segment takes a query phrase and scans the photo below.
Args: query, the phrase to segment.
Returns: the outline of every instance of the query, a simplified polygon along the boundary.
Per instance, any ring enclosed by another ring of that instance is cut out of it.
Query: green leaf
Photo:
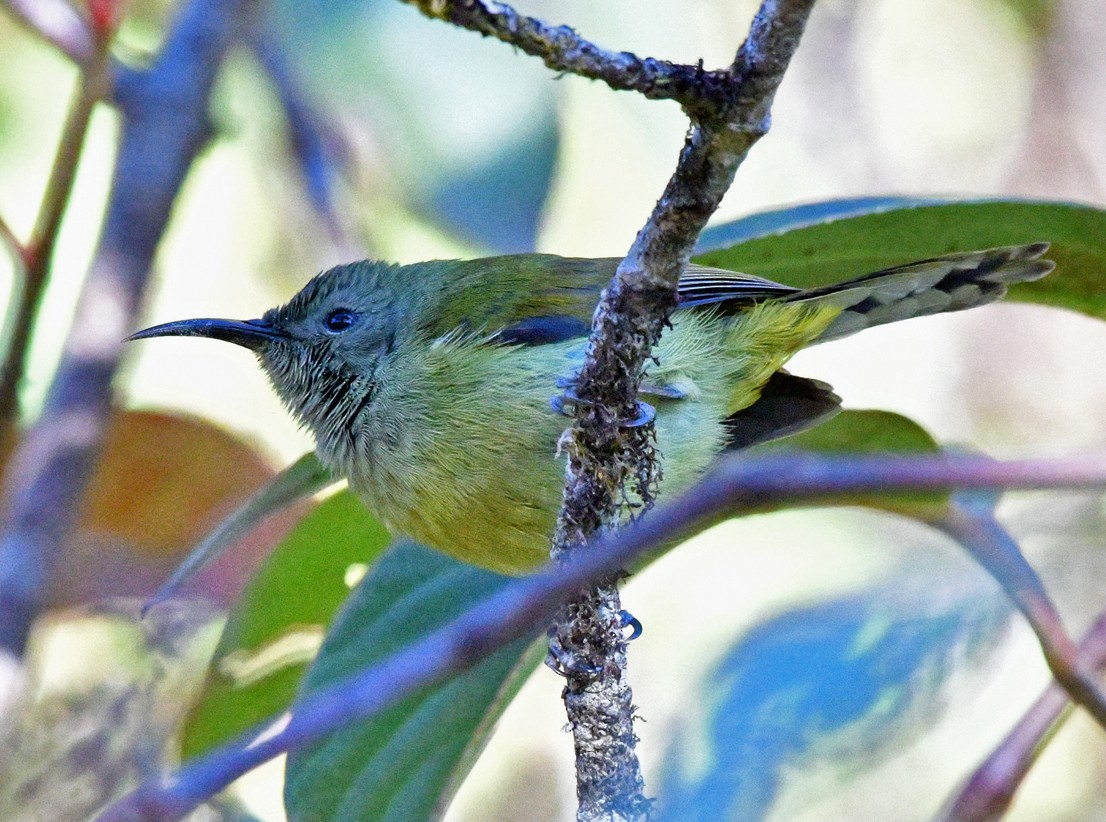
[[[828,453],[906,453],[935,452],[939,450],[937,444],[930,434],[918,424],[906,417],[890,411],[846,409],[824,424],[774,443],[769,443],[761,448],[777,448],[785,447],[789,450],[804,450]]]
[[[756,274],[801,288],[825,285],[898,264],[954,252],[1043,241],[1052,243],[1047,256],[1057,263],[1057,271],[1037,282],[1020,284],[1010,290],[1011,299],[1071,309],[1106,320],[1106,211],[1082,205],[1052,202],[1014,201],[935,202],[890,198],[836,201],[752,216],[706,233],[695,262]]]
[[[307,664],[317,651],[329,622],[350,591],[349,577],[371,563],[392,539],[386,530],[348,490],[327,499],[305,518],[273,552],[232,611],[217,648],[202,696],[185,724],[182,742],[184,758],[206,751],[289,707]]]
[[[493,723],[541,658],[542,646],[529,637],[504,647],[463,674],[439,686],[414,695],[367,721],[354,723],[314,745],[290,752],[286,769],[285,804],[291,822],[331,820],[414,820],[432,818],[443,808],[485,742]],[[399,543],[380,560],[346,603],[303,684],[303,695],[374,664],[444,624],[512,581],[508,578],[467,565],[412,543]]]
[[[709,226],[700,234],[693,256],[726,249],[749,240],[782,233],[841,219],[927,205],[941,205],[947,200],[894,197],[867,196],[814,202],[754,213],[730,222]]]

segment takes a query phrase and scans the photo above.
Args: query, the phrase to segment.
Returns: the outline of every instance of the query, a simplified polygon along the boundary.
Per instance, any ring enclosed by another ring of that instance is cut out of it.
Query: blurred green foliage
[[[202,695],[184,726],[182,756],[188,758],[216,746],[287,708],[337,609],[347,598],[358,573],[370,566],[392,539],[384,528],[349,491],[334,495],[316,508],[276,547],[235,604],[219,642]]]
[[[559,148],[555,95],[549,73],[535,60],[522,61],[507,47],[450,29],[422,16],[415,8],[390,0],[358,2],[275,3],[272,18],[292,64],[328,118],[356,120],[371,129],[368,137],[382,154],[383,175],[371,185],[386,188],[389,196],[449,230],[464,244],[489,252],[533,251]]]

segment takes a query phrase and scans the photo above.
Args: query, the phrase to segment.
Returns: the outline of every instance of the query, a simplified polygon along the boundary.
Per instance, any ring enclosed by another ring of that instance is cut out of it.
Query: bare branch
[[[1009,807],[1015,794],[1046,745],[1055,735],[1072,712],[1072,703],[1068,694],[1058,683],[1053,683],[1043,692],[1006,737],[971,776],[940,818],[944,822],[986,822],[999,819]],[[1084,636],[1079,646],[1079,657],[1083,665],[1101,672],[1106,671],[1106,612],[1103,612]]]
[[[222,59],[255,1],[194,0],[183,7],[154,65],[135,76],[120,104],[124,122],[113,187],[103,233],[40,420],[29,430],[9,463],[0,505],[6,530],[0,541],[0,649],[19,655],[42,598],[42,591],[60,545],[71,528],[100,444],[111,399],[111,381],[120,355],[121,339],[133,327],[138,301],[147,280],[156,247],[169,218],[171,207],[191,164],[208,139],[207,101]]]
[[[80,66],[91,61],[96,51],[96,39],[88,21],[78,13],[75,7],[64,0],[2,0],[13,16],[26,27],[54,46]]]
[[[958,540],[1001,586],[1032,628],[1039,641],[1046,660],[1057,682],[1106,729],[1106,699],[1097,683],[1093,667],[1082,659],[1079,649],[1064,628],[1061,618],[1037,573],[1025,559],[1016,543],[989,512],[984,517],[954,502],[944,516],[933,524]]]
[[[23,374],[31,333],[49,278],[49,274],[64,212],[69,201],[81,153],[94,107],[109,91],[111,68],[110,39],[97,37],[80,80],[76,95],[67,117],[31,239],[23,250],[25,265],[9,344],[0,372],[0,421],[7,422],[18,416],[18,390]]]
[[[603,81],[613,89],[635,91],[650,99],[676,101],[690,113],[710,114],[732,104],[732,75],[726,70],[706,71],[700,66],[682,65],[652,58],[640,58],[630,52],[613,52],[598,46],[583,38],[568,26],[551,26],[538,19],[520,14],[508,4],[483,0],[402,0],[416,7],[424,14],[505,42],[530,55],[538,57],[551,69]]]
[[[499,648],[546,625],[563,599],[629,565],[658,545],[683,538],[732,516],[767,509],[781,503],[816,502],[854,494],[918,490],[1106,487],[1106,454],[1062,460],[1030,460],[1002,463],[978,457],[926,456],[857,458],[788,454],[756,458],[735,457],[725,460],[695,488],[618,533],[604,535],[589,550],[514,583],[449,624],[379,664],[315,692],[292,707],[292,714],[253,729],[229,744],[184,765],[177,773],[147,784],[105,810],[97,822],[165,821],[178,819],[249,770],[294,747],[305,745],[352,721],[368,718],[413,692],[442,681],[468,669]]]
[[[27,253],[24,246],[15,233],[4,219],[0,216],[0,243],[7,248],[21,268],[25,268],[27,263]]]

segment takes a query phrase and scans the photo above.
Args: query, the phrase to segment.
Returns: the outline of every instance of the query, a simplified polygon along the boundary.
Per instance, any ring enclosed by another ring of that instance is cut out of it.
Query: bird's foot
[[[586,676],[593,677],[601,672],[602,668],[585,661],[578,654],[563,647],[559,640],[556,636],[549,636],[549,649],[544,661],[546,666],[560,676],[567,678],[571,676]]]
[[[568,417],[574,417],[578,406],[588,406],[593,404],[590,400],[582,399],[576,392],[573,384],[565,388],[562,394],[550,398],[550,407],[556,413]],[[636,415],[628,420],[619,421],[619,428],[637,428],[650,424],[656,420],[656,409],[651,405],[639,400],[636,404]],[[558,380],[559,388],[562,381]]]
[[[639,428],[650,424],[654,422],[656,417],[656,409],[651,405],[642,401],[638,400],[636,404],[637,410],[637,414],[633,419],[624,421],[620,423],[620,427],[625,428]]]

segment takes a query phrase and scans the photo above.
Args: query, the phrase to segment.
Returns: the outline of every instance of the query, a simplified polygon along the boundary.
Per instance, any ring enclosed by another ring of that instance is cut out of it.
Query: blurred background
[[[539,62],[388,0],[283,1],[270,5],[267,47],[235,51],[221,75],[212,111],[218,135],[189,177],[160,250],[143,324],[194,316],[255,317],[335,262],[366,255],[401,261],[533,250],[586,257],[625,253],[672,171],[688,123],[675,104],[651,102],[573,77],[554,77]],[[655,563],[627,585],[623,602],[646,626],[630,657],[647,785],[667,799],[670,818],[927,819],[1048,682],[1037,645],[982,572],[951,541],[924,527],[870,512],[837,510],[766,515],[722,525]],[[821,0],[774,107],[772,132],[750,154],[714,223],[780,205],[867,194],[1037,197],[1106,205],[1106,62],[1099,0]],[[941,443],[958,443],[997,456],[1068,454],[1106,446],[1106,383],[1100,365],[1106,327],[1081,315],[1024,305],[1001,305],[885,327],[799,354],[788,369],[832,383],[848,407],[892,409],[922,423]],[[193,471],[187,487],[234,475],[193,520],[194,532],[167,535],[143,553],[134,549],[150,526],[134,522],[127,549],[104,560],[105,527],[123,515],[88,516],[58,579],[59,610],[99,597],[148,593],[183,549],[253,486],[312,446],[281,408],[249,353],[215,344],[156,341],[129,347],[117,385],[124,408],[187,414],[201,432],[179,459]],[[512,705],[446,817],[452,820],[573,819],[572,751],[555,676],[542,667]],[[71,63],[0,14],[0,213],[20,237],[30,232],[77,74]],[[516,7],[615,49],[712,67],[730,63],[757,4],[746,0],[531,0]],[[1004,500],[998,512],[1040,571],[1076,635],[1106,602],[1103,501],[1098,495],[1036,493]],[[118,133],[118,117],[104,106],[95,117],[63,228],[23,399],[32,417],[48,386],[68,322],[99,231]],[[1047,751],[1019,796],[1012,820],[1106,820],[1106,738],[1078,714]],[[115,639],[96,613],[60,610],[35,636],[36,664],[64,684]],[[116,55],[135,63],[157,48],[175,4],[133,0],[117,39]],[[259,554],[292,519],[255,538],[242,567],[224,568],[237,582],[208,578],[212,642],[220,613]],[[241,794],[252,814],[280,820],[279,762],[243,779]],[[325,157],[305,167],[296,157],[287,88],[306,101]],[[0,294],[11,286],[12,264],[0,254]],[[156,429],[136,447],[147,454],[165,441]],[[735,785],[747,785],[740,809],[725,804]],[[733,784],[714,784],[721,769]]]

